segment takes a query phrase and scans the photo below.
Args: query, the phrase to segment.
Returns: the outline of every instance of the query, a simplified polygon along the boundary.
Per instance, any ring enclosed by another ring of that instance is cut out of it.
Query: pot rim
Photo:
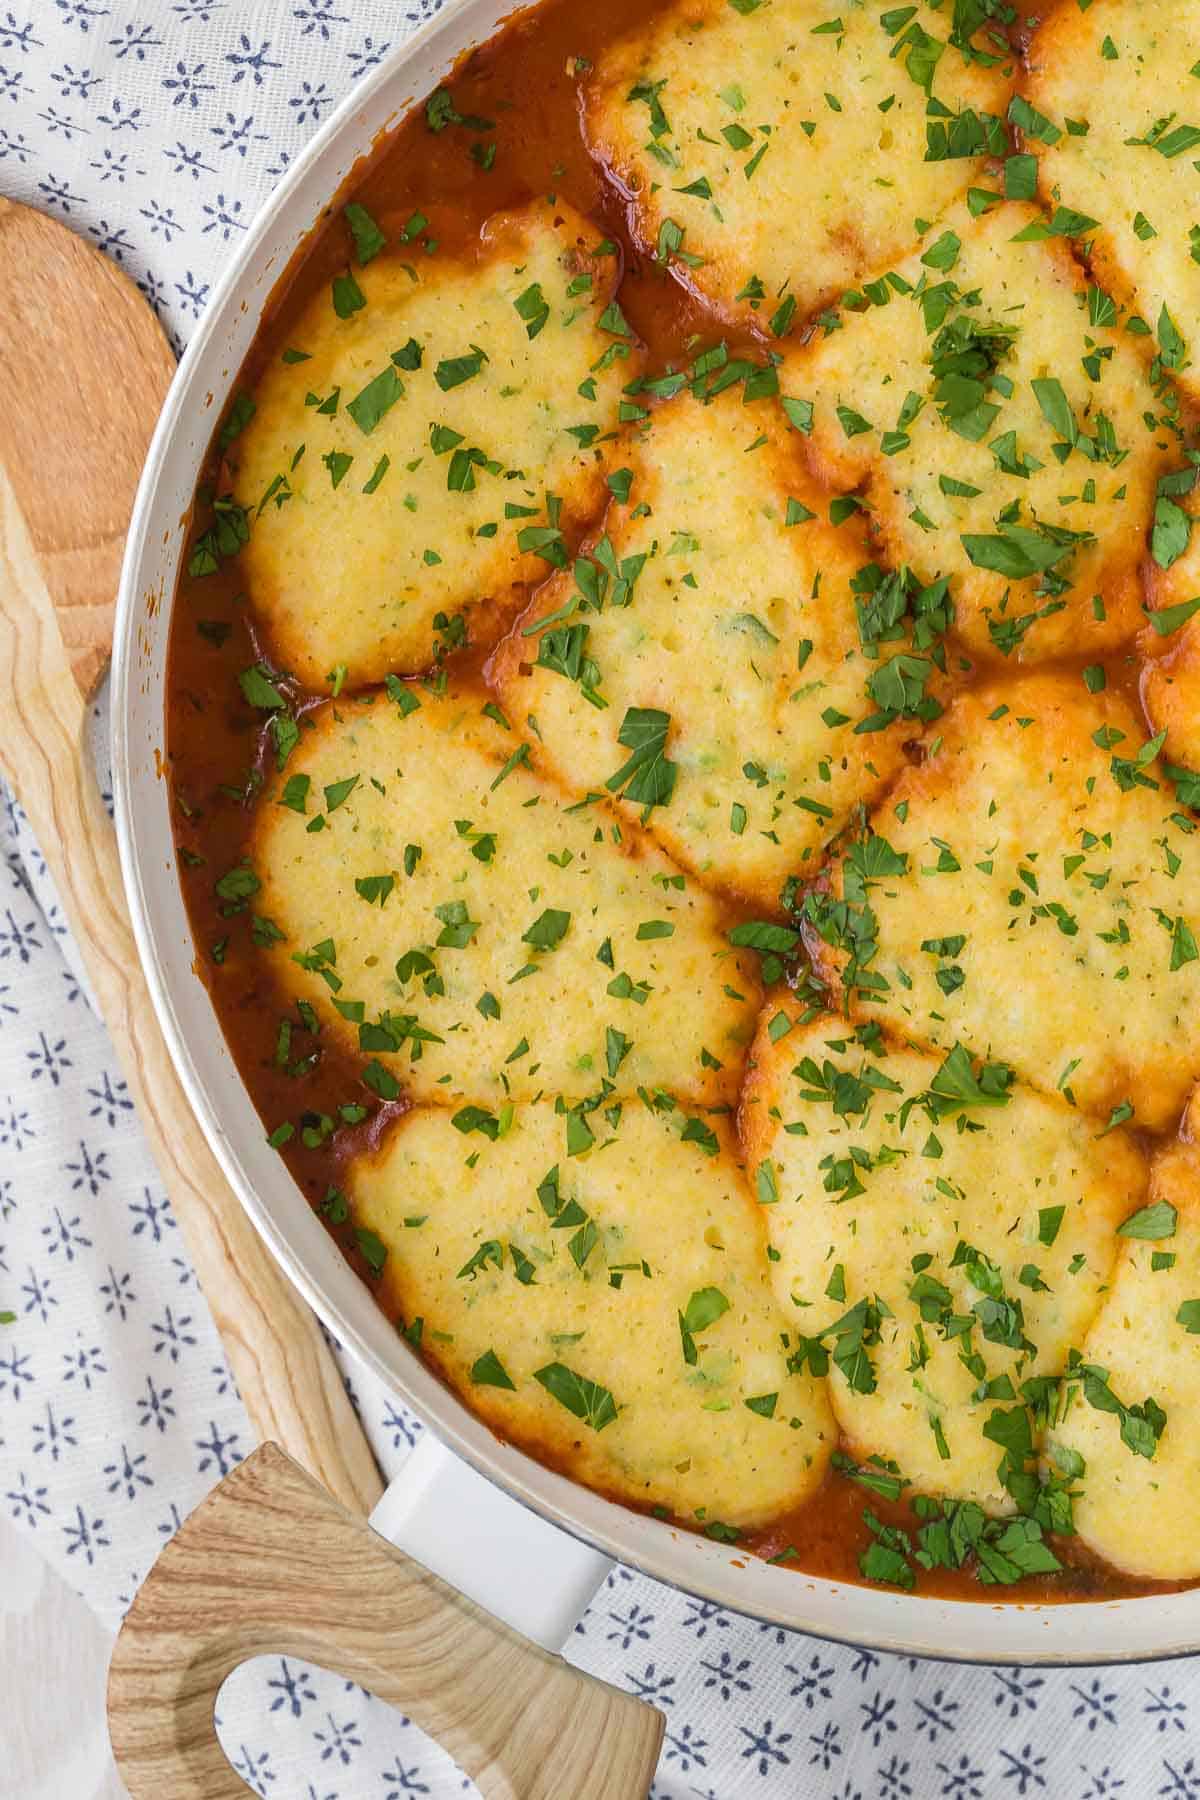
[[[441,10],[398,46],[336,106],[261,208],[215,288],[180,363],[148,453],[127,541],[115,623],[112,687],[114,805],[121,860],[137,944],[161,1028],[186,1093],[231,1186],[276,1260],[331,1333],[389,1390],[411,1405],[458,1454],[540,1516],[614,1558],[703,1601],[784,1629],[893,1654],[959,1662],[1085,1666],[1167,1659],[1200,1651],[1200,1589],[1121,1600],[1053,1603],[954,1601],[865,1587],[782,1569],[632,1511],[564,1478],[493,1435],[387,1324],[373,1297],[331,1244],[281,1160],[265,1147],[265,1133],[234,1068],[206,989],[194,971],[194,947],[183,906],[166,800],[163,703],[166,648],[190,495],[216,419],[226,406],[247,345],[294,250],[376,139],[447,74],[463,50],[486,41],[510,13],[509,0],[448,0]]]

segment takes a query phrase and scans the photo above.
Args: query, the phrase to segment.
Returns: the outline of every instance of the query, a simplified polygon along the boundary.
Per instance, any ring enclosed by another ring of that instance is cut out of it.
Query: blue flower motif
[[[292,16],[303,25],[301,35],[306,37],[317,33],[325,42],[331,38],[331,26],[349,24],[349,16],[336,13],[332,10],[335,0],[304,0],[294,9]]]
[[[626,1677],[630,1690],[638,1697],[660,1707],[670,1706],[675,1698],[670,1691],[676,1684],[676,1677],[664,1670],[660,1671],[654,1662],[646,1664],[645,1673],[640,1676],[630,1672]]]
[[[215,1464],[218,1476],[223,1477],[242,1460],[242,1453],[237,1447],[239,1434],[236,1430],[224,1435],[215,1421],[210,1421],[208,1437],[195,1439],[195,1447],[203,1453],[197,1467],[202,1474]]]
[[[1200,1800],[1200,1762],[1189,1756],[1186,1763],[1177,1767],[1164,1758],[1163,1769],[1168,1778],[1166,1783],[1156,1791],[1161,1796],[1167,1796],[1169,1800]]]
[[[136,1238],[145,1232],[156,1245],[160,1242],[167,1231],[177,1229],[168,1198],[165,1194],[157,1195],[152,1193],[149,1187],[144,1187],[142,1200],[127,1203],[128,1210],[134,1222],[131,1227],[131,1235]]]
[[[89,163],[89,167],[97,172],[98,178],[102,184],[114,179],[120,185],[124,185],[130,173],[142,173],[142,170],[130,170],[130,152],[116,152],[106,146],[101,152],[100,156]],[[133,248],[126,243],[125,248]]]
[[[286,1659],[280,1658],[280,1674],[267,1680],[267,1690],[278,1690],[276,1698],[271,1701],[270,1711],[275,1712],[285,1707],[295,1719],[301,1717],[306,1704],[315,1702],[317,1697],[309,1672],[302,1667],[293,1671]]]
[[[728,1648],[721,1650],[715,1661],[700,1659],[699,1667],[706,1672],[705,1689],[716,1689],[723,1701],[729,1702],[735,1694],[749,1693],[753,1685],[748,1676],[751,1666],[749,1657],[736,1658]]]
[[[176,1415],[176,1409],[173,1403],[174,1388],[165,1386],[160,1389],[154,1381],[152,1374],[147,1374],[145,1380],[145,1390],[137,1402],[139,1410],[138,1423],[143,1429],[154,1427],[161,1434],[165,1432],[169,1423]]]
[[[93,1118],[103,1118],[105,1124],[111,1129],[116,1125],[117,1121],[133,1111],[133,1102],[129,1096],[126,1082],[122,1079],[113,1082],[108,1072],[104,1070],[97,1085],[86,1088],[87,1096],[96,1103],[90,1108],[89,1116]]]
[[[87,1392],[91,1393],[93,1377],[109,1373],[104,1359],[101,1345],[87,1345],[80,1342],[75,1349],[61,1353],[66,1367],[62,1378],[65,1384],[79,1380]]]
[[[254,116],[250,113],[240,118],[232,112],[226,112],[224,123],[210,128],[211,135],[217,139],[218,148],[223,151],[231,150],[244,160],[249,144],[270,142],[267,132],[253,132]]]
[[[1094,1732],[1100,1723],[1115,1725],[1117,1720],[1113,1705],[1117,1697],[1115,1691],[1108,1689],[1101,1677],[1093,1677],[1086,1689],[1073,1683],[1069,1690],[1079,1698],[1072,1717],[1085,1719],[1088,1732]]]
[[[1114,1800],[1126,1786],[1124,1778],[1114,1773],[1108,1764],[1104,1769],[1094,1774],[1085,1769],[1084,1773],[1090,1776],[1089,1786],[1086,1792],[1081,1796],[1081,1800]]]
[[[418,1767],[406,1768],[397,1756],[392,1769],[383,1771],[383,1780],[387,1787],[382,1800],[402,1800],[402,1797],[415,1794],[428,1795],[431,1791],[427,1784],[420,1779],[421,1771]]]
[[[270,57],[271,41],[265,40],[255,48],[247,34],[241,33],[238,50],[227,53],[225,60],[236,68],[232,80],[234,86],[248,78],[253,79],[255,85],[261,87],[269,71],[281,69],[283,63]]]
[[[68,968],[59,971],[65,991],[67,1003],[74,1006],[76,1002],[83,1000],[85,1007],[88,1006],[87,998],[72,970]]]
[[[37,115],[48,126],[48,136],[61,138],[68,143],[72,143],[77,136],[91,135],[90,128],[81,124],[76,120],[59,112],[53,105]]]
[[[17,1109],[11,1097],[0,1103],[0,1148],[10,1148],[20,1152],[38,1135],[30,1122],[30,1114],[27,1108]]]
[[[51,1463],[56,1464],[65,1453],[78,1447],[75,1416],[64,1417],[60,1420],[56,1418],[52,1404],[46,1402],[44,1420],[34,1424],[32,1430],[32,1441],[35,1454],[48,1451]]]
[[[13,1346],[8,1346],[7,1355],[0,1355],[0,1397],[7,1395],[14,1400],[20,1400],[23,1394],[32,1384],[34,1377],[29,1354],[20,1352]]]
[[[91,1152],[84,1141],[80,1139],[78,1161],[67,1161],[62,1167],[71,1177],[71,1191],[78,1191],[84,1188],[94,1197],[100,1192],[101,1184],[111,1179],[111,1171],[108,1166],[108,1153],[103,1149]]]
[[[7,1491],[5,1498],[9,1501],[13,1518],[29,1529],[36,1529],[43,1519],[50,1516],[51,1509],[47,1501],[48,1487],[44,1484],[38,1487],[31,1487],[26,1472],[21,1470],[15,1487]]]
[[[647,1612],[635,1603],[630,1605],[626,1613],[610,1612],[609,1619],[615,1628],[606,1634],[609,1641],[618,1643],[623,1651],[628,1650],[632,1643],[639,1640],[646,1641],[650,1636],[650,1629],[654,1622],[654,1614]]]
[[[54,0],[55,5],[64,16],[65,20],[86,34],[97,20],[109,16],[109,8],[95,5],[92,0]]]
[[[249,1784],[256,1793],[265,1798],[269,1789],[278,1778],[271,1766],[270,1750],[252,1751],[244,1743],[239,1746],[239,1754],[232,1759],[232,1766]]]
[[[688,1609],[682,1623],[685,1629],[693,1630],[698,1639],[703,1639],[711,1625],[714,1629],[727,1629],[731,1622],[728,1616],[717,1606],[710,1602],[687,1597],[686,1604]]]
[[[31,1065],[30,1078],[35,1081],[45,1076],[56,1089],[60,1084],[63,1071],[72,1068],[72,1059],[66,1055],[66,1039],[60,1036],[52,1046],[43,1031],[38,1032],[38,1047],[26,1051],[26,1056]]]
[[[99,115],[99,122],[115,133],[119,131],[141,131],[149,128],[149,120],[143,117],[143,109],[139,106],[131,108],[118,96],[113,101],[109,111]],[[103,792],[101,796],[110,815],[112,811],[111,793]]]
[[[706,1766],[705,1750],[709,1748],[708,1743],[694,1731],[690,1723],[684,1723],[678,1732],[668,1732],[665,1737],[665,1759],[667,1763],[678,1761],[682,1773],[688,1773],[693,1767],[702,1768]]]
[[[897,1731],[898,1723],[894,1715],[897,1704],[896,1698],[886,1696],[880,1689],[867,1703],[859,1702],[859,1709],[864,1715],[862,1730],[866,1734],[870,1734],[873,1747],[878,1748],[886,1736]]]
[[[293,111],[296,124],[318,123],[325,110],[334,104],[334,95],[328,90],[325,82],[315,85],[307,81],[302,81],[300,92],[289,99],[288,104]]]
[[[756,1730],[739,1725],[739,1734],[748,1740],[741,1753],[743,1759],[753,1761],[760,1776],[765,1776],[771,1773],[775,1764],[786,1766],[791,1760],[784,1747],[792,1741],[792,1733],[776,1729],[773,1721],[769,1718]]]
[[[913,1702],[918,1716],[916,1727],[917,1732],[927,1734],[930,1744],[937,1744],[941,1733],[951,1733],[957,1729],[957,1722],[954,1716],[960,1709],[960,1702],[948,1697],[944,1688],[939,1686],[929,1701],[919,1698]]]
[[[393,1449],[399,1448],[402,1443],[413,1447],[424,1429],[421,1423],[395,1402],[389,1402],[382,1421],[383,1430],[391,1433],[391,1443]]]
[[[8,10],[0,27],[0,50],[7,51],[16,50],[26,54],[34,49],[43,47],[43,40],[34,36],[33,24],[31,20],[21,24],[12,11]]]
[[[41,1234],[49,1239],[48,1250],[51,1255],[62,1252],[67,1263],[73,1263],[79,1251],[92,1248],[93,1240],[81,1230],[81,1215],[77,1214],[67,1221],[60,1208],[56,1205],[53,1209],[54,1223],[41,1226]]]
[[[109,48],[115,52],[114,60],[120,62],[131,56],[139,62],[144,62],[148,51],[162,47],[164,40],[154,35],[153,25],[126,22],[118,35],[108,40]]]
[[[959,1756],[953,1766],[939,1761],[935,1766],[945,1779],[939,1793],[948,1800],[984,1800],[985,1789],[981,1784],[985,1779],[984,1769],[975,1766],[972,1759],[965,1753]]]
[[[205,204],[201,210],[210,222],[203,227],[204,234],[219,230],[223,241],[228,241],[234,231],[245,231],[247,222],[238,216],[243,208],[240,199],[227,199],[224,193],[218,193],[215,204]]]
[[[164,280],[148,268],[138,282],[138,286],[157,315],[161,318],[167,300],[167,290]]]
[[[22,926],[15,917],[11,909],[6,909],[0,928],[0,960],[6,960],[11,956],[23,964],[28,964],[35,952],[42,948],[37,933],[36,920],[30,919]]]
[[[110,1478],[107,1491],[111,1494],[122,1493],[128,1502],[140,1497],[141,1489],[153,1486],[153,1478],[145,1471],[146,1453],[132,1454],[126,1445],[122,1444],[119,1457],[104,1465],[103,1473]]]
[[[131,1270],[118,1274],[110,1262],[107,1267],[107,1277],[98,1290],[105,1299],[105,1313],[115,1312],[122,1323],[127,1319],[130,1306],[136,1303],[136,1295],[133,1291],[133,1276]]]
[[[893,1754],[887,1765],[878,1769],[877,1774],[880,1785],[878,1800],[911,1800],[914,1790],[909,1778],[912,1771],[911,1761],[901,1759],[898,1754]]]
[[[1016,1792],[1019,1797],[1047,1787],[1047,1777],[1042,1773],[1047,1760],[1046,1754],[1038,1754],[1031,1741],[1018,1753],[1012,1753],[1001,1747],[998,1754],[1005,1765],[1001,1772],[1002,1778],[1016,1782]]]
[[[390,40],[377,44],[372,36],[367,35],[357,49],[348,50],[346,54],[351,70],[351,79],[356,81],[373,68],[378,66],[392,47]]]
[[[183,1351],[195,1346],[197,1339],[191,1329],[193,1322],[191,1314],[176,1318],[173,1308],[168,1304],[164,1309],[161,1319],[152,1322],[153,1351],[156,1355],[164,1353],[172,1364],[177,1364]]]
[[[50,1277],[41,1278],[31,1266],[28,1272],[28,1278],[20,1290],[21,1294],[26,1297],[22,1310],[26,1316],[36,1312],[40,1321],[44,1325],[48,1319],[52,1310],[59,1305],[58,1299],[52,1292],[52,1281]]]
[[[1155,1719],[1158,1731],[1162,1733],[1172,1728],[1182,1733],[1186,1728],[1185,1721],[1188,1709],[1184,1701],[1176,1699],[1170,1686],[1165,1683],[1157,1693],[1147,1688],[1148,1702],[1143,1709],[1146,1715]]]
[[[812,1711],[818,1699],[829,1700],[832,1696],[832,1689],[829,1683],[834,1674],[834,1665],[828,1662],[822,1654],[815,1652],[805,1667],[801,1669],[790,1663],[784,1665],[785,1672],[795,1677],[795,1682],[789,1691],[789,1698],[802,1698],[807,1709]]]
[[[158,1535],[165,1540],[170,1539],[180,1528],[182,1520],[177,1504],[172,1500],[167,1518],[158,1522],[156,1529]]]
[[[352,1720],[339,1724],[331,1713],[326,1713],[327,1730],[315,1730],[312,1735],[322,1747],[320,1754],[322,1761],[336,1760],[343,1766],[348,1766],[353,1758],[354,1751],[363,1747],[357,1722]]]
[[[174,73],[163,80],[161,85],[173,96],[171,104],[175,107],[186,106],[193,110],[200,106],[202,95],[216,91],[214,83],[202,80],[207,65],[202,61],[190,65],[180,59],[175,65]]]
[[[188,270],[184,282],[175,282],[176,291],[195,317],[199,317],[209,293],[209,284],[202,282]]]
[[[89,68],[77,70],[69,63],[65,63],[62,68],[53,72],[50,79],[58,85],[61,99],[75,98],[86,101],[95,87],[99,85],[102,78]]]
[[[194,181],[198,181],[202,174],[215,172],[212,167],[204,162],[200,150],[187,147],[180,139],[173,149],[161,152],[172,165],[172,174],[189,174]],[[206,298],[208,291],[208,284],[203,284],[202,295]],[[189,281],[194,280],[189,270],[188,277]]]
[[[91,1566],[99,1549],[111,1548],[111,1540],[103,1534],[106,1528],[104,1518],[89,1518],[80,1505],[76,1504],[74,1520],[61,1526],[67,1539],[66,1550],[68,1557],[78,1554]]]
[[[808,1761],[813,1764],[819,1763],[826,1772],[832,1767],[835,1760],[843,1754],[843,1747],[840,1741],[841,1725],[832,1720],[827,1720],[819,1732],[810,1734],[808,1741],[815,1747]]]

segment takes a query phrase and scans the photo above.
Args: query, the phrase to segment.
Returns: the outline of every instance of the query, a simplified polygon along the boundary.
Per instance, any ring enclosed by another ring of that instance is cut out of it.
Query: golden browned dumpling
[[[638,233],[679,275],[722,308],[783,335],[820,305],[868,279],[878,282],[913,243],[915,217],[936,217],[973,182],[984,179],[985,157],[1005,154],[1004,115],[1011,93],[1012,58],[987,28],[948,45],[946,14],[925,4],[894,10],[841,5],[838,0],[774,0],[766,6],[734,6],[726,0],[681,0],[603,56],[587,89],[586,124],[593,149],[631,198]]]
[[[317,1005],[329,1032],[382,1061],[411,1096],[450,1105],[464,1096],[494,1108],[543,1093],[582,1099],[613,1088],[627,1095],[643,1084],[708,1103],[735,1096],[742,1052],[753,1030],[757,982],[725,942],[715,901],[600,805],[574,809],[528,769],[529,738],[483,714],[479,697],[440,700],[419,687],[398,687],[398,697],[336,704],[319,713],[259,812],[252,862],[262,885],[254,903],[284,936],[269,952],[284,984]]]
[[[384,1292],[457,1390],[501,1433],[536,1449],[572,1475],[642,1506],[663,1506],[689,1522],[743,1526],[766,1521],[804,1500],[823,1480],[835,1435],[823,1381],[789,1370],[788,1321],[778,1313],[767,1272],[763,1219],[730,1152],[713,1132],[692,1135],[685,1108],[660,1109],[632,1099],[615,1116],[594,1113],[596,1146],[577,1156],[564,1119],[548,1101],[518,1105],[503,1134],[462,1134],[446,1111],[418,1111],[401,1122],[377,1155],[354,1166],[349,1186],[356,1219],[388,1248]]]
[[[840,1426],[858,1457],[880,1456],[917,1489],[1008,1512],[1013,1502],[1002,1476],[1004,1418],[1021,1407],[1023,1383],[1059,1373],[1096,1312],[1117,1256],[1116,1226],[1144,1202],[1144,1159],[1120,1130],[1098,1139],[1093,1121],[1058,1098],[1040,1095],[998,1068],[984,1069],[959,1046],[945,1056],[914,1050],[876,1030],[859,1040],[847,1022],[826,1014],[804,1025],[785,1007],[791,1030],[759,1038],[743,1111],[747,1155],[777,1259],[771,1267],[780,1304],[830,1364],[831,1398]]]
[[[1184,460],[1173,478],[1166,478],[1173,490],[1158,497],[1150,557],[1145,562],[1148,623],[1139,641],[1143,662],[1140,692],[1154,732],[1165,732],[1163,760],[1200,778],[1200,533],[1196,525],[1200,503],[1194,487],[1195,471]],[[1200,786],[1193,780],[1191,805],[1200,799]]]
[[[252,515],[243,561],[254,605],[267,626],[276,659],[311,688],[323,688],[341,665],[351,686],[425,668],[463,636],[488,643],[533,583],[542,578],[604,493],[598,443],[616,422],[620,389],[638,370],[629,327],[613,301],[620,258],[569,206],[542,203],[490,221],[476,256],[467,262],[383,258],[350,277],[353,291],[321,289],[292,328],[301,359],[274,362],[255,390],[256,414],[234,446],[236,496]]]
[[[1154,1164],[1148,1203],[1122,1222],[1118,1266],[1101,1312],[1079,1346],[1078,1366],[1061,1403],[1062,1418],[1051,1434],[1050,1463],[1072,1475],[1076,1489],[1075,1520],[1081,1539],[1118,1569],[1147,1580],[1189,1580],[1200,1576],[1200,1526],[1195,1499],[1200,1488],[1200,1438],[1195,1427],[1200,1399],[1200,1151],[1190,1139],[1165,1149]]]
[[[977,219],[961,204],[928,225],[920,250],[898,264],[902,291],[885,290],[883,306],[839,314],[840,329],[818,334],[785,362],[786,388],[814,405],[810,449],[819,472],[836,488],[865,488],[891,561],[911,564],[925,578],[950,576],[959,630],[975,652],[1033,660],[1087,646],[1098,653],[1129,638],[1141,621],[1138,573],[1170,434],[1161,426],[1147,358],[1115,320],[1097,323],[1082,275],[1064,238],[1048,236],[1041,213],[1027,205],[995,205]]]
[[[843,825],[854,805],[872,800],[903,762],[903,742],[921,728],[901,717],[881,732],[885,704],[897,655],[913,678],[913,706],[927,707],[943,681],[930,655],[912,655],[911,621],[881,650],[861,622],[871,560],[856,519],[834,526],[799,457],[797,436],[775,398],[746,401],[741,382],[707,405],[689,390],[660,406],[619,452],[626,479],[584,561],[547,584],[492,666],[513,719],[536,718],[535,754],[574,788],[603,790],[629,757],[621,734],[631,709],[657,708],[668,719],[669,803],[657,806],[645,821],[663,846],[700,875],[773,908],[787,878],[815,869],[820,846]],[[635,819],[643,810],[636,787],[628,811]]]
[[[1200,143],[1195,68],[1200,55],[1200,33],[1194,8],[1177,0],[1096,0],[1086,9],[1070,3],[1043,10],[1049,14],[1034,36],[1029,53],[1030,74],[1022,87],[1036,115],[1026,135],[1027,150],[1039,158],[1038,184],[1052,211],[1057,205],[1079,212],[1096,281],[1120,303],[1132,307],[1158,336],[1174,378],[1196,391],[1198,364],[1182,341],[1177,354],[1171,328],[1190,344],[1200,291],[1200,231],[1195,164]]]
[[[1041,1091],[1064,1094],[1103,1123],[1109,1116],[1161,1131],[1176,1118],[1200,1066],[1200,905],[1197,875],[1200,846],[1138,719],[1115,693],[1090,694],[1081,676],[1043,675],[962,694],[937,728],[925,764],[903,774],[839,869],[834,894],[851,902],[846,913],[828,895],[809,902],[822,964],[831,977],[839,968],[859,1003],[917,1040],[946,1051],[961,1039],[977,1054],[1000,1058]]]

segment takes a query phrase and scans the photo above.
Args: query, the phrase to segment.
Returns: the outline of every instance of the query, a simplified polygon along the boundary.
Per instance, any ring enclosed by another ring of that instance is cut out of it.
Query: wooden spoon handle
[[[189,1106],[157,1023],[129,921],[114,834],[99,797],[85,742],[86,707],[69,664],[42,571],[8,478],[0,465],[0,768],[21,800],[58,892],[202,1288],[222,1337],[235,1381],[258,1437],[278,1441],[341,1501],[368,1513],[383,1490],[377,1467],[316,1320],[284,1278],[222,1175]]]
[[[447,1750],[488,1800],[645,1800],[665,1730],[662,1714],[518,1638],[413,1562],[330,1498],[273,1444],[261,1447],[213,1491],[165,1548],[125,1617],[111,1663],[108,1702],[113,1749],[131,1800],[240,1800],[249,1790],[226,1760],[213,1727],[213,1708],[221,1683],[242,1660],[266,1653],[314,1660],[398,1706]]]

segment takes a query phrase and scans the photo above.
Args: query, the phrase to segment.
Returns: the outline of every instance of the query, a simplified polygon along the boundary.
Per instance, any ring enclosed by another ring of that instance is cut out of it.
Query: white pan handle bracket
[[[560,1652],[614,1565],[608,1557],[545,1520],[484,1477],[426,1429],[403,1468],[371,1513],[370,1523],[375,1530],[496,1619],[549,1652]]]

